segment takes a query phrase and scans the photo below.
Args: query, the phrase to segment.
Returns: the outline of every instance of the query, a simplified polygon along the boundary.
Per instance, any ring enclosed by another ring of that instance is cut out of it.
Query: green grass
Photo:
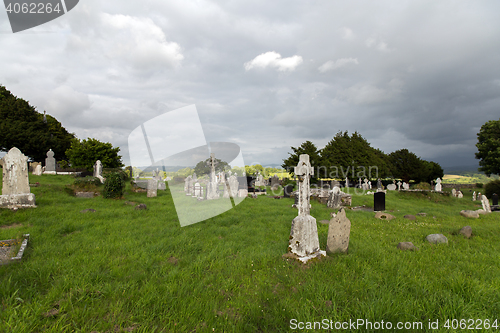
[[[459,210],[480,208],[479,203],[470,202],[472,192],[465,190],[463,200],[434,194],[388,192],[386,209],[397,218],[389,222],[375,219],[372,212],[346,211],[352,223],[349,254],[330,256],[306,266],[281,257],[287,251],[291,222],[298,212],[291,207],[293,199],[275,199],[264,196],[245,200],[233,209],[211,219],[185,227],[180,227],[169,190],[159,191],[157,198],[146,198],[146,193],[132,193],[128,187],[123,200],[74,198],[64,191],[64,186],[73,182],[70,176],[30,176],[30,183],[39,182],[40,187],[32,187],[38,208],[15,211],[0,209],[0,226],[22,224],[12,228],[0,228],[0,239],[8,239],[19,234],[30,233],[30,242],[21,262],[0,267],[0,332],[281,332],[290,332],[290,319],[307,322],[324,320],[343,321],[362,319],[387,322],[422,321],[425,329],[430,321],[452,319],[500,319],[500,265],[498,224],[500,215],[493,213],[473,220],[459,216]],[[313,201],[311,213],[318,221],[328,219],[332,210]],[[448,245],[430,245],[424,239],[429,233],[443,233],[450,240]],[[412,241],[420,250],[416,252],[402,252],[395,247],[401,241]],[[328,226],[318,223],[320,247],[326,249]],[[354,196],[353,205],[373,206],[373,196]],[[473,228],[473,236],[469,241],[456,233],[466,224]],[[148,211],[136,211],[124,201],[146,203]],[[421,212],[428,214],[413,221],[402,218],[407,214],[416,214]],[[96,213],[79,213],[85,208],[94,208]]]

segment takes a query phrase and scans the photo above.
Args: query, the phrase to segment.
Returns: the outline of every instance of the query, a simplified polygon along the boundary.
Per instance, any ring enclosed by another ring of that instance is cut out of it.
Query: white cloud
[[[359,64],[357,58],[340,58],[342,59],[337,59],[336,61],[332,61],[332,60],[328,61],[319,67],[318,70],[323,73],[328,72],[326,71],[334,70],[338,68],[343,67],[349,64]]]
[[[276,52],[272,51],[273,52],[267,52],[259,55],[252,60],[244,64],[245,70],[248,71],[254,68],[264,68],[269,67],[276,68],[280,71],[294,71],[303,61],[302,57],[297,55],[290,57],[286,58],[282,58],[280,54]]]
[[[353,30],[349,29],[351,28],[343,27],[341,30],[342,34],[342,38],[348,40],[350,40],[354,38],[355,36]]]
[[[60,86],[51,91],[44,105],[44,110],[48,110],[48,113],[58,118],[64,119],[80,113],[90,108],[90,100],[88,95],[74,90],[74,89],[68,86]]]
[[[390,52],[394,50],[392,49],[390,49],[385,41],[379,41],[375,38],[369,38],[365,40],[365,46],[369,48],[374,47],[378,50],[382,52]]]

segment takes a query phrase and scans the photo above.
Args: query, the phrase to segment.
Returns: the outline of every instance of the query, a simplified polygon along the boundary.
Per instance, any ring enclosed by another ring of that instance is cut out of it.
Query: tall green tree
[[[83,140],[75,139],[72,141],[71,146],[66,152],[70,162],[73,167],[79,167],[84,168],[89,171],[92,171],[94,165],[97,160],[100,160],[104,168],[118,168],[124,166],[120,154],[119,156],[120,147],[113,147],[111,143],[105,143],[93,138],[89,138]]]
[[[15,96],[3,86],[0,85],[0,151],[8,151],[13,147],[17,147],[27,156],[36,161],[44,161],[46,157],[46,152],[51,148],[54,152],[57,160],[67,160],[65,153],[75,136],[73,133],[69,133],[55,118],[49,115],[46,116],[46,123],[43,119],[43,115],[36,111],[35,107],[31,106],[26,100]]]
[[[350,136],[347,131],[343,132],[339,131],[327,144],[321,151],[322,163],[322,168],[326,168],[328,171],[329,178],[348,178],[352,181],[366,177],[371,179],[376,178],[385,178],[390,173],[386,161],[386,155],[381,151],[370,146],[367,140],[362,137],[357,131]]]
[[[478,149],[478,153],[475,153],[475,158],[480,160],[479,163],[480,167],[478,170],[485,173],[488,177],[492,174],[500,175],[500,118],[498,121],[494,120],[489,121],[484,124],[477,135],[478,141],[476,145]]]
[[[404,182],[409,183],[410,180],[421,180],[423,175],[422,170],[424,168],[424,164],[420,158],[415,154],[411,152],[407,149],[402,149],[396,151],[389,154],[390,168],[393,177],[402,179]]]
[[[283,160],[282,168],[286,169],[292,176],[294,173],[294,167],[296,167],[299,161],[299,156],[303,154],[308,154],[311,166],[315,169],[315,173],[312,179],[316,179],[318,177],[317,172],[317,168],[321,163],[321,159],[320,152],[314,144],[310,141],[303,142],[300,147],[291,147],[293,153],[287,153],[290,155],[287,159]]]

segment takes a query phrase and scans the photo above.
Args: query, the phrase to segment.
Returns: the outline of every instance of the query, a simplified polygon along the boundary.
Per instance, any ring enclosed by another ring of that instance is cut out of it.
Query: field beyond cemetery
[[[21,262],[0,266],[0,332],[278,332],[301,331],[299,323],[316,322],[335,326],[335,322],[351,322],[359,319],[393,324],[393,332],[398,322],[413,326],[406,331],[419,332],[431,331],[428,323],[438,321],[439,328],[431,332],[460,332],[460,319],[469,327],[482,328],[500,323],[500,213],[481,215],[479,219],[467,219],[459,215],[460,209],[480,209],[480,202],[471,202],[472,191],[465,190],[463,200],[437,194],[387,192],[386,210],[397,218],[389,221],[375,219],[373,212],[347,210],[347,216],[352,223],[349,253],[335,255],[304,265],[282,257],[287,251],[291,222],[298,212],[292,207],[293,199],[275,199],[265,196],[247,199],[230,211],[205,221],[180,228],[169,189],[159,192],[157,198],[146,198],[146,193],[133,193],[128,186],[123,200],[74,198],[63,189],[74,180],[71,176],[30,176],[30,183],[39,182],[40,186],[30,188],[36,196],[37,208],[14,211],[0,210],[0,241],[30,234],[30,242]],[[313,201],[311,213],[317,220],[321,250],[326,248],[328,226],[318,221],[328,219],[332,210]],[[442,233],[448,238],[449,244],[431,245],[423,239],[430,233]],[[365,205],[373,208],[373,196],[353,195],[353,206]],[[420,249],[416,253],[397,250],[397,243],[410,241]],[[457,232],[465,225],[472,226],[473,238],[467,239]],[[135,210],[128,202],[147,204],[148,210]],[[413,221],[404,218],[405,214],[427,213]],[[361,325],[356,331],[374,331]],[[458,329],[445,329],[447,319],[449,325]],[[97,212],[80,212],[90,208]]]

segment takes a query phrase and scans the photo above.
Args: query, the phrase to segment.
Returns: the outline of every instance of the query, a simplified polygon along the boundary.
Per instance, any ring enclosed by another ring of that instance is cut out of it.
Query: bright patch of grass
[[[331,256],[305,266],[281,257],[287,251],[291,222],[298,213],[292,206],[293,199],[275,199],[265,196],[245,200],[235,208],[211,219],[181,228],[177,218],[170,191],[158,191],[157,198],[146,198],[146,193],[132,193],[128,184],[123,200],[74,198],[63,189],[74,180],[69,176],[30,176],[30,182],[40,182],[40,187],[31,187],[39,207],[19,211],[0,210],[0,226],[17,226],[13,228],[0,228],[0,239],[8,239],[20,233],[30,233],[30,243],[21,262],[0,267],[0,332],[124,331],[149,332],[290,332],[290,320],[307,321],[346,321],[362,318],[374,321],[422,321],[425,328],[429,320],[471,318],[496,319],[500,310],[500,267],[498,222],[500,215],[494,213],[469,220],[459,215],[461,209],[480,209],[480,203],[470,201],[471,192],[465,191],[463,200],[432,193],[387,193],[386,209],[397,218],[391,221],[376,220],[372,212],[346,211],[352,223],[349,254]],[[332,209],[313,201],[311,213],[317,220],[329,219]],[[429,233],[443,233],[450,240],[448,245],[430,245],[424,239]],[[416,252],[402,252],[395,247],[401,241],[412,241],[420,250]],[[373,196],[353,196],[353,205],[373,206]],[[320,247],[326,249],[328,225],[318,224]],[[466,224],[472,227],[473,237],[467,240],[456,232]],[[124,201],[146,203],[148,210],[138,211]],[[407,214],[415,215],[422,212],[428,214],[413,221],[402,218]],[[96,213],[79,213],[86,208],[94,208]]]

